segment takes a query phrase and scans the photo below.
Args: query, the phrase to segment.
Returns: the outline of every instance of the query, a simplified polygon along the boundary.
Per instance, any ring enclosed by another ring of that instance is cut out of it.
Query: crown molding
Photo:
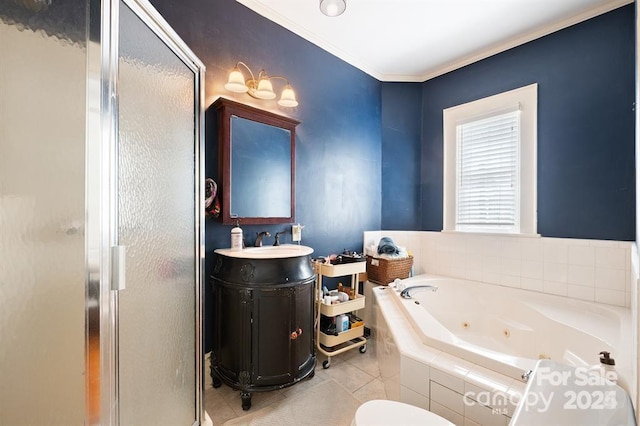
[[[304,28],[299,24],[284,17],[257,0],[235,0],[239,3],[268,19],[296,34],[304,39],[382,82],[424,82],[457,69],[526,43],[603,14],[634,2],[634,0],[617,0],[592,8],[572,17],[564,19],[529,32],[509,39],[472,54],[435,68],[420,75],[387,74],[376,71],[374,67],[362,60],[355,57]]]

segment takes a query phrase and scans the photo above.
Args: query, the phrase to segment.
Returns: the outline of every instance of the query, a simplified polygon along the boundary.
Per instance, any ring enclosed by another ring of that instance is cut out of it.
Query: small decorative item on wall
[[[211,178],[206,178],[205,183],[205,212],[207,216],[211,216],[215,218],[219,217],[220,211],[220,204],[219,200],[217,196],[217,185],[215,181]]]

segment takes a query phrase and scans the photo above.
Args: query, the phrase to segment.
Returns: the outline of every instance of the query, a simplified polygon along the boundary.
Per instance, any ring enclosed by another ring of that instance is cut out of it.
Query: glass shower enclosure
[[[201,170],[204,67],[146,0],[9,0],[0,3],[0,346],[0,424],[199,424],[203,419],[202,396],[202,332],[203,192]]]

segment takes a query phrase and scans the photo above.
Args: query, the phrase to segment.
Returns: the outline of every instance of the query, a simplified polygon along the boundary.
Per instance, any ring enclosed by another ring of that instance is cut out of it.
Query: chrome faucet
[[[254,246],[257,247],[261,247],[262,245],[262,240],[264,236],[269,237],[272,235],[267,231],[263,231],[259,233],[256,239]]]
[[[428,289],[434,292],[438,290],[438,287],[433,285],[415,285],[417,286],[413,286],[405,288],[400,294],[401,297],[407,299],[411,299],[411,294],[414,290],[418,290],[421,289],[426,290]]]

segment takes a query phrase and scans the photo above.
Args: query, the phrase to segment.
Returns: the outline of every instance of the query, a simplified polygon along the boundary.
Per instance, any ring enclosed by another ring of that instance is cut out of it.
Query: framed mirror
[[[221,219],[224,224],[233,224],[237,220],[242,224],[274,224],[295,222],[295,129],[299,122],[292,119],[223,98],[219,98],[212,106],[217,115],[218,139],[218,183],[221,205]]]

